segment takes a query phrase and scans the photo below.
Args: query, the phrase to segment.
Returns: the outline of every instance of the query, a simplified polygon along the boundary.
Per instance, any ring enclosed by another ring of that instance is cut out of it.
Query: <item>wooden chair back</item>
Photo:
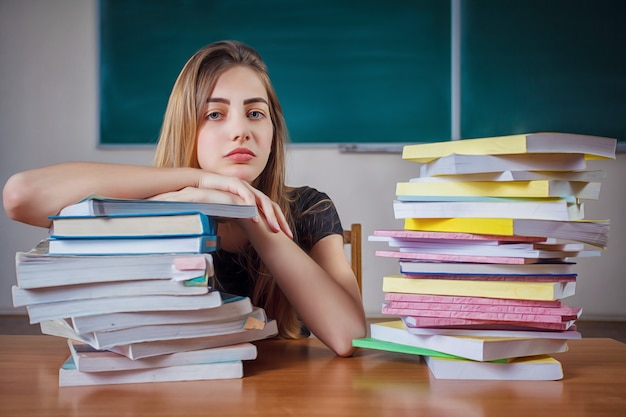
[[[343,237],[344,241],[344,245],[350,245],[350,255],[351,265],[356,278],[360,293],[362,294],[362,242],[361,223],[353,223],[349,230],[344,230]]]

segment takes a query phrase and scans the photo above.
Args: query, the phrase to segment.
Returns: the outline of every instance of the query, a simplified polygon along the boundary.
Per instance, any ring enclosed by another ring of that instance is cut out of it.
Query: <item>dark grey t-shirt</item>
[[[308,186],[293,188],[293,201],[291,209],[295,225],[294,236],[295,241],[307,254],[319,240],[331,234],[342,234],[343,232],[339,216],[334,205],[328,195]],[[254,286],[254,277],[248,274],[246,265],[241,262],[238,254],[219,249],[213,253],[214,265],[218,283],[218,290],[231,294],[251,297]]]

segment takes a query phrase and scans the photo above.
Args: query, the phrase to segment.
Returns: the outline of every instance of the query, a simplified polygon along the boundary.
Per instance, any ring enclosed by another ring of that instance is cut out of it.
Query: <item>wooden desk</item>
[[[561,381],[539,382],[458,381],[433,380],[425,365],[406,355],[361,349],[353,358],[337,358],[316,339],[296,341],[265,341],[257,343],[260,356],[254,361],[246,362],[244,379],[233,380],[166,383],[88,387],[57,387],[58,368],[69,354],[64,339],[47,336],[0,336],[0,416],[12,417],[31,416],[201,416],[378,416],[463,416],[531,417],[548,416],[626,416],[626,345],[610,339],[585,339],[570,342],[570,352],[556,355],[563,363],[566,378]]]

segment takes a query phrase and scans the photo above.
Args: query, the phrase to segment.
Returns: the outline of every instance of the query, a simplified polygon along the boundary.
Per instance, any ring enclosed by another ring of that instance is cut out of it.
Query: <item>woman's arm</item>
[[[93,193],[115,198],[146,198],[162,192],[175,190],[192,185],[197,185],[200,178],[200,171],[187,168],[160,168],[144,166],[83,162],[70,162],[18,173],[10,177],[3,188],[3,204],[8,216],[15,220],[37,226],[49,227],[48,216],[57,214],[62,208],[79,200]]]
[[[254,223],[244,220],[239,222],[264,263],[268,268],[304,323],[315,335],[340,356],[350,356],[354,350],[351,343],[353,338],[360,338],[366,336],[366,326],[365,317],[356,279],[344,253],[342,236],[338,235],[327,236],[315,244],[309,256],[283,233],[273,233],[264,222]]]
[[[193,168],[163,168],[144,166],[83,162],[70,162],[18,173],[10,177],[3,188],[3,202],[6,213],[11,219],[37,226],[49,227],[50,223],[48,216],[57,214],[63,207],[76,202],[90,194],[96,194],[114,198],[124,198],[143,199],[157,196],[163,199],[182,201],[191,201],[257,205],[261,214],[271,224],[274,231],[284,230],[287,234],[291,234],[281,211],[275,209],[275,204],[266,196],[245,182],[233,177],[228,177]]]

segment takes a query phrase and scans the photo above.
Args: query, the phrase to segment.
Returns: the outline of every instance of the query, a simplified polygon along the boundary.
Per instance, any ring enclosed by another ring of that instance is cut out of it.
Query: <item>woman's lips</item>
[[[252,159],[256,156],[254,152],[247,148],[243,147],[239,147],[234,149],[227,153],[225,157],[233,161],[238,162],[246,162]]]

